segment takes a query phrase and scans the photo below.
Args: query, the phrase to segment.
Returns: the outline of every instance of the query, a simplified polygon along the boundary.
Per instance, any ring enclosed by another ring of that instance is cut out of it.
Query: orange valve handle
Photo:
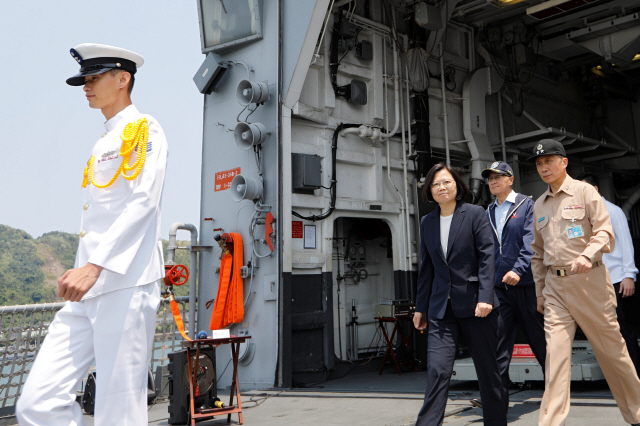
[[[175,285],[179,286],[184,284],[188,281],[189,277],[189,271],[187,267],[179,264],[180,265],[174,265],[167,269],[168,265],[165,267],[166,273],[164,280],[166,286],[170,286]]]
[[[272,253],[274,249],[272,239],[271,241],[271,236],[273,233],[273,229],[272,224],[274,220],[273,214],[270,212],[266,214],[265,221],[265,239]]]

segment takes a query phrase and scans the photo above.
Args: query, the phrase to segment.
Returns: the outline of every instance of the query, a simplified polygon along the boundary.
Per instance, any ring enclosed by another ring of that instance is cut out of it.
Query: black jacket
[[[446,260],[442,249],[440,239],[440,208],[421,218],[421,252],[422,262],[418,277],[418,290],[415,311],[425,313],[428,318],[443,319],[449,295],[454,315],[459,318],[474,317],[477,303],[482,302],[490,304],[495,308],[499,305],[494,289],[494,246],[491,228],[484,209],[478,206],[458,201],[453,216],[448,240]]]
[[[513,271],[521,277],[518,286],[533,286],[534,282],[531,267],[531,259],[533,252],[531,245],[534,239],[533,230],[533,212],[535,202],[528,196],[521,194],[517,194],[515,202],[509,209],[506,222],[502,234],[502,241],[498,242],[497,221],[495,217],[495,203],[491,204],[487,210],[487,214],[493,231],[495,250],[495,285],[505,287],[506,284],[502,283],[502,279],[507,272]]]

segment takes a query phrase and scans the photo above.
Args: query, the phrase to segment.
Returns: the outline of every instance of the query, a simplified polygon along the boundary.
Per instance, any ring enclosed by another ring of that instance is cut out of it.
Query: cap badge
[[[495,162],[491,164],[490,168],[497,168],[499,166],[499,162]]]
[[[76,50],[72,48],[70,51],[71,56],[81,65],[83,63],[83,59],[81,56]]]
[[[121,67],[121,64],[120,63],[116,63],[116,64],[117,67]]]
[[[536,148],[537,150],[541,150],[543,149],[543,145],[541,143],[539,144],[538,144]]]

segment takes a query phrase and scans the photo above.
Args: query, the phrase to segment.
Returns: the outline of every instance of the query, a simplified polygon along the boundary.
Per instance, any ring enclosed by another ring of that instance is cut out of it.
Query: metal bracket
[[[194,252],[211,252],[213,247],[214,246],[204,246],[201,245],[197,246],[189,246],[191,251]]]

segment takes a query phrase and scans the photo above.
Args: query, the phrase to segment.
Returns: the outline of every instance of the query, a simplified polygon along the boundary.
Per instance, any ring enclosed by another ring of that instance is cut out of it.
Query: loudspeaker
[[[237,202],[245,199],[250,200],[254,200],[260,197],[263,192],[263,185],[261,181],[251,178],[246,178],[241,175],[236,175],[231,183],[231,196],[233,200]]]
[[[360,105],[367,105],[367,87],[365,81],[353,79],[350,84],[338,87],[337,95],[343,97],[350,102]]]
[[[267,101],[270,96],[267,82],[254,82],[247,80],[241,80],[237,87],[236,96],[239,103],[243,106],[247,106],[252,103],[261,104]]]
[[[186,424],[189,418],[189,384],[188,359],[186,350],[168,354],[169,362],[168,366],[169,374],[169,405],[168,409],[169,415],[168,423],[172,425],[177,424]],[[217,388],[215,362],[215,353],[213,348],[209,347],[202,347],[200,350],[200,357],[198,365],[196,393],[194,404],[195,408],[209,408],[209,402],[212,398],[217,397]],[[196,350],[192,350],[192,365],[194,368]]]
[[[267,132],[263,124],[259,123],[255,123],[239,122],[236,126],[234,132],[234,138],[236,143],[239,148],[246,151],[252,147],[261,144],[266,140]]]

